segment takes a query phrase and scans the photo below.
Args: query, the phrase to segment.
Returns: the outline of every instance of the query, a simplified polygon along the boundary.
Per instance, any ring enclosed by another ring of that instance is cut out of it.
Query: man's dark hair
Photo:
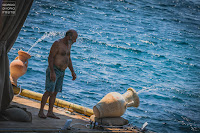
[[[73,34],[72,31],[71,32],[70,30],[66,32],[65,36],[71,36],[71,38]]]

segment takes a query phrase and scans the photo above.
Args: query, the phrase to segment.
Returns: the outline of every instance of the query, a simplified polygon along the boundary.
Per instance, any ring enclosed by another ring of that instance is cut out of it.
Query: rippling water
[[[51,45],[56,40],[63,37],[65,33],[68,29],[74,29],[78,31],[79,37],[73,46],[71,52],[71,56],[74,68],[77,75],[77,80],[73,82],[69,69],[66,70],[64,84],[62,93],[58,94],[59,98],[84,106],[91,108],[106,94],[114,91],[122,94],[130,87],[134,87],[139,94],[141,105],[137,108],[128,108],[123,117],[127,119],[136,126],[141,127],[143,123],[148,122],[148,129],[153,131],[165,133],[180,132],[200,132],[200,37],[200,2],[197,0],[134,0],[93,0],[34,0],[31,10],[14,46],[9,53],[10,63],[17,55],[17,50],[29,51],[32,57],[29,61],[29,65],[27,73],[17,81],[23,88],[42,93],[44,92],[45,78],[45,73],[48,63],[47,59]]]

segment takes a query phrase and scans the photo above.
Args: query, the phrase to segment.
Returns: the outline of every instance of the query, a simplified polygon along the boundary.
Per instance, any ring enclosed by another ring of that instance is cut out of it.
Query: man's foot
[[[56,116],[52,113],[47,113],[47,117],[48,117],[56,119],[60,119],[60,118]]]
[[[45,119],[48,117],[46,116],[45,116],[43,112],[39,112],[38,115],[38,117]]]

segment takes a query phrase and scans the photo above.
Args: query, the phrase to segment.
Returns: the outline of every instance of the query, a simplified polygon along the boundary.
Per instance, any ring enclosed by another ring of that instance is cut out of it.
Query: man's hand
[[[72,80],[74,80],[76,79],[76,75],[74,71],[72,74],[73,79],[72,77]]]
[[[50,72],[50,81],[51,79],[54,83],[56,79],[56,76],[55,72]]]

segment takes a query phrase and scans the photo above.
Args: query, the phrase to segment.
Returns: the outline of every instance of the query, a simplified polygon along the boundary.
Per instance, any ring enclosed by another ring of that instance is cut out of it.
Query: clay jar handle
[[[28,66],[28,60],[26,60],[25,65],[27,69]]]
[[[18,55],[14,60],[16,60],[20,57]]]
[[[129,107],[135,106],[134,105],[134,101],[131,102],[126,104],[126,108]]]

